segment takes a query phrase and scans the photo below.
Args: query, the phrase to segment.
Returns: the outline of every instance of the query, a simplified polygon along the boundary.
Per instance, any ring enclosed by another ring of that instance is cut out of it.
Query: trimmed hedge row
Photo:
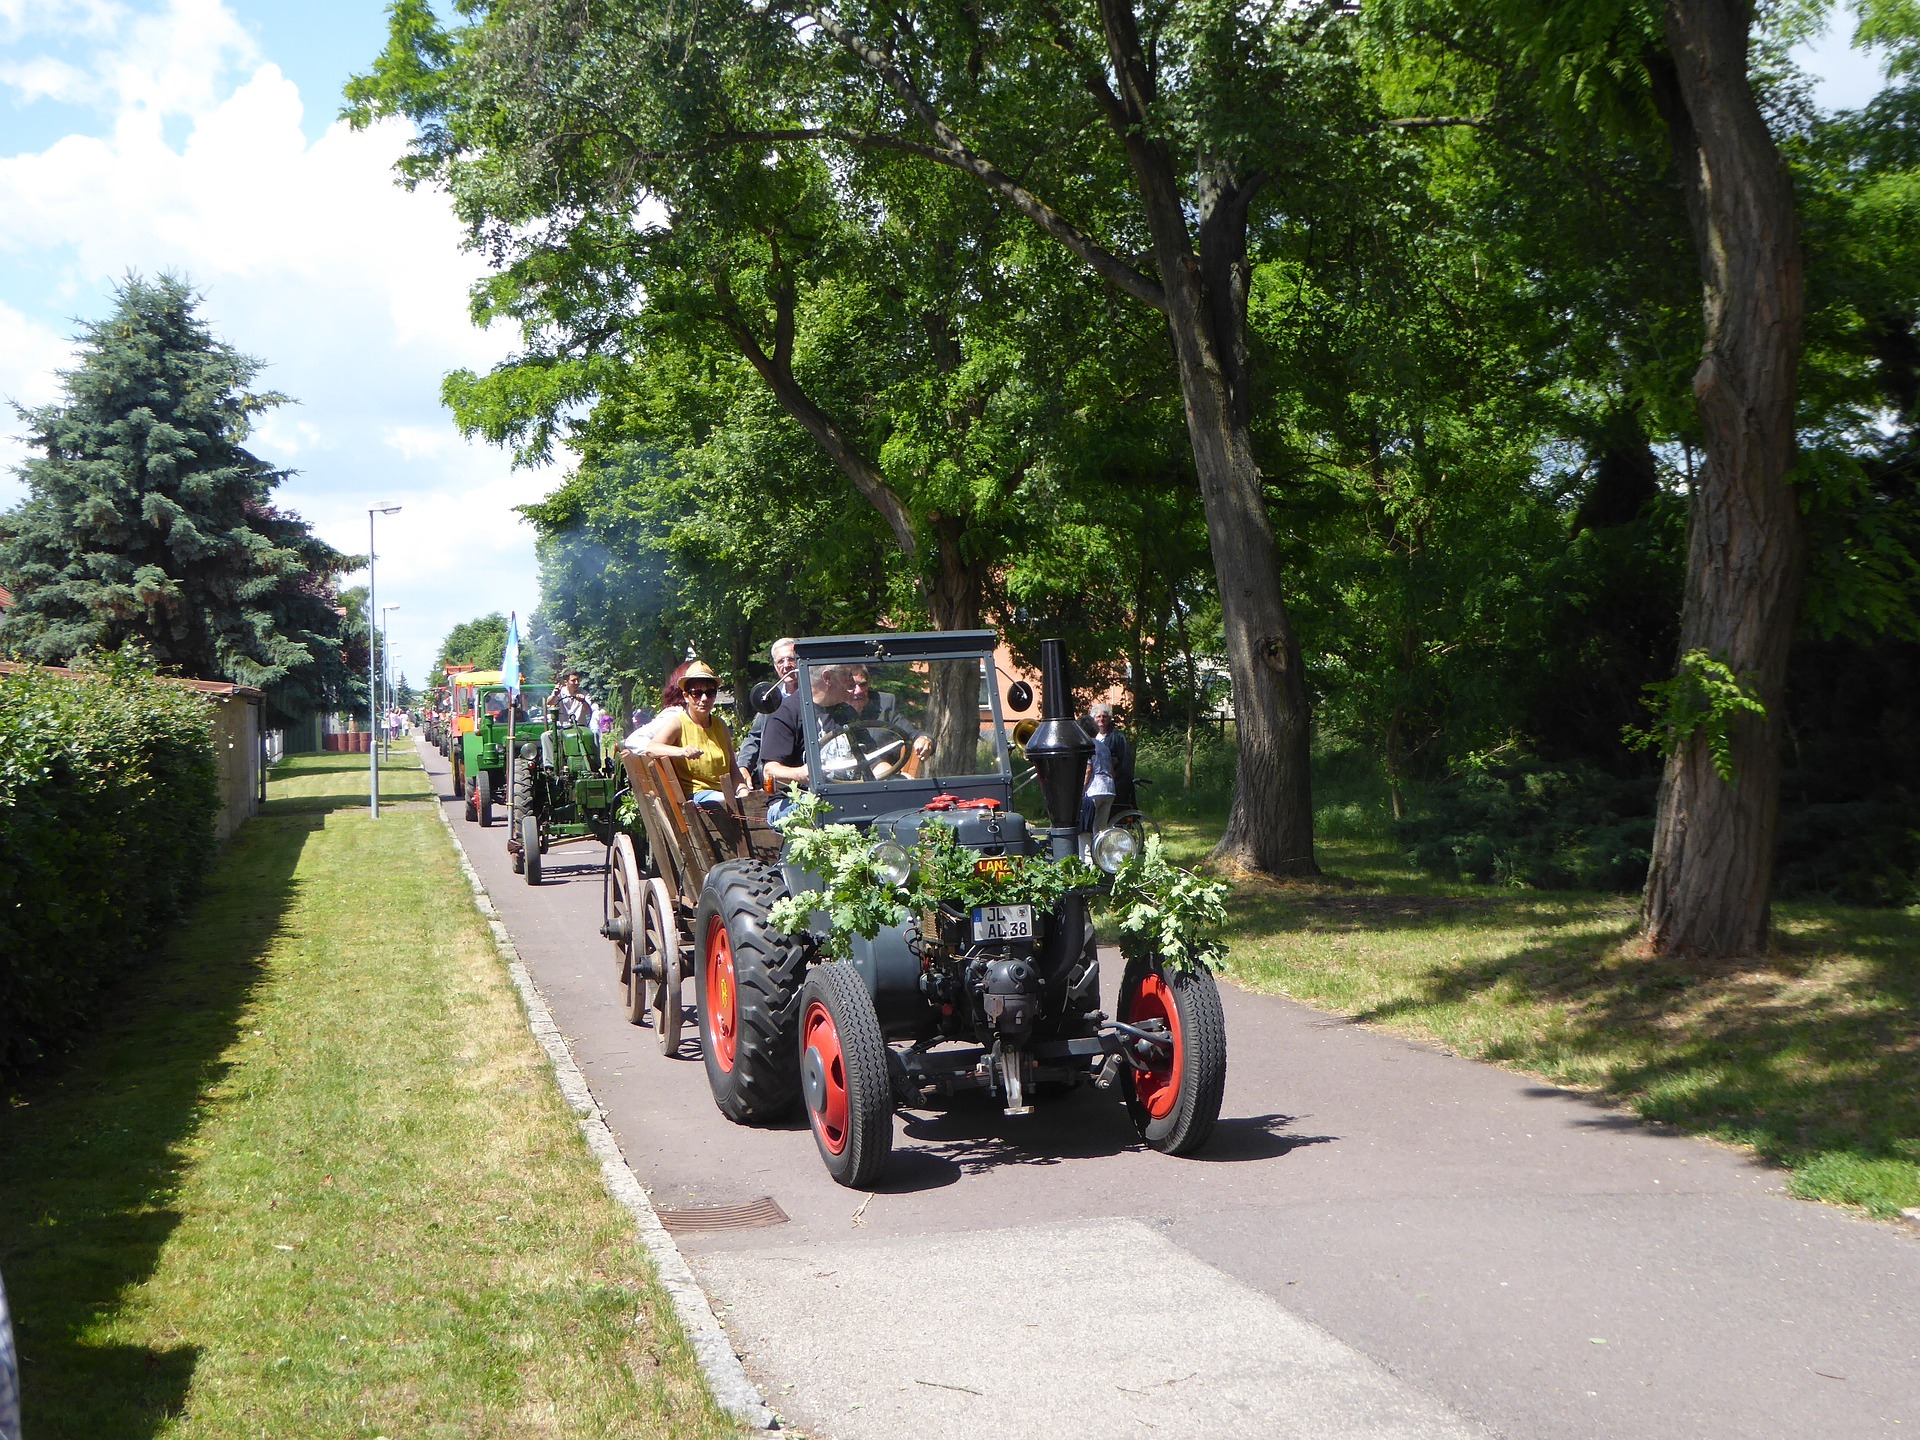
[[[212,856],[219,799],[210,707],[199,693],[158,679],[135,660],[114,657],[94,674],[62,675],[36,670],[0,675],[0,1074],[31,1060],[75,1032],[112,979],[142,964],[195,894]]]

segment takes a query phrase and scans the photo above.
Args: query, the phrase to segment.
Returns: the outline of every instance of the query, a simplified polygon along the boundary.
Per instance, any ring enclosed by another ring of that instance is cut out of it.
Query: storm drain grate
[[[659,1209],[656,1213],[663,1227],[669,1231],[711,1231],[769,1227],[788,1222],[789,1217],[771,1196],[764,1196],[738,1204]]]

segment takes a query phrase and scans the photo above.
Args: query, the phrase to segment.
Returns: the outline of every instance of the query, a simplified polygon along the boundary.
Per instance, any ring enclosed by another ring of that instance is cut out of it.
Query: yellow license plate
[[[997,881],[1005,879],[1012,875],[1014,868],[1011,857],[987,857],[976,862],[976,873],[990,877]]]

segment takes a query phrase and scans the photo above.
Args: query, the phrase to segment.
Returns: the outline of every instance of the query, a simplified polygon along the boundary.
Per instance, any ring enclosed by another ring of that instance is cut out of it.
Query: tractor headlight
[[[905,887],[912,875],[912,859],[904,848],[894,842],[881,842],[873,847],[871,857],[877,875],[886,883],[896,888]]]
[[[1139,841],[1131,831],[1115,827],[1104,830],[1094,839],[1091,849],[1092,860],[1096,867],[1108,875],[1117,874],[1127,862],[1139,853]]]

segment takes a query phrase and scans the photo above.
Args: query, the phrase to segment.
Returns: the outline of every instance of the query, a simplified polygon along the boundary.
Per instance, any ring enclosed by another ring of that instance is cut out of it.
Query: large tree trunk
[[[1310,764],[1310,711],[1300,650],[1280,589],[1280,565],[1251,436],[1251,395],[1247,370],[1247,214],[1256,186],[1203,164],[1198,196],[1198,246],[1189,231],[1188,211],[1168,151],[1147,136],[1145,124],[1132,127],[1123,140],[1154,246],[1222,606],[1238,747],[1235,795],[1216,857],[1234,866],[1285,876],[1318,875],[1313,846]],[[1129,0],[1102,0],[1101,11],[1123,105],[1142,118],[1150,109],[1153,85]]]
[[[1228,863],[1277,875],[1317,875],[1314,855],[1310,774],[1310,713],[1300,651],[1279,587],[1279,562],[1247,426],[1234,424],[1219,401],[1218,368],[1204,340],[1170,317],[1176,337],[1190,433],[1203,499],[1227,642],[1238,753],[1235,793],[1225,833],[1214,854]]]
[[[1778,808],[1782,698],[1804,567],[1802,522],[1787,475],[1793,459],[1796,380],[1803,330],[1803,278],[1791,181],[1753,96],[1747,68],[1751,8],[1737,0],[1669,0],[1664,18],[1672,65],[1655,64],[1655,90],[1667,122],[1686,197],[1702,274],[1706,337],[1694,385],[1707,459],[1693,492],[1680,645],[1682,657],[1698,649],[1723,662],[1756,691],[1765,715],[1739,714],[1731,726],[1732,783],[1718,777],[1706,737],[1694,734],[1667,760],[1643,912],[1646,938],[1655,951],[1708,957],[1753,954],[1767,945]]]
[[[950,517],[934,516],[930,524],[938,549],[939,566],[928,591],[929,609],[934,629],[944,631],[975,629],[981,625],[986,566],[965,553],[965,525]],[[933,773],[972,773],[979,739],[979,677],[958,664],[938,667],[929,699],[929,728],[934,742]]]

